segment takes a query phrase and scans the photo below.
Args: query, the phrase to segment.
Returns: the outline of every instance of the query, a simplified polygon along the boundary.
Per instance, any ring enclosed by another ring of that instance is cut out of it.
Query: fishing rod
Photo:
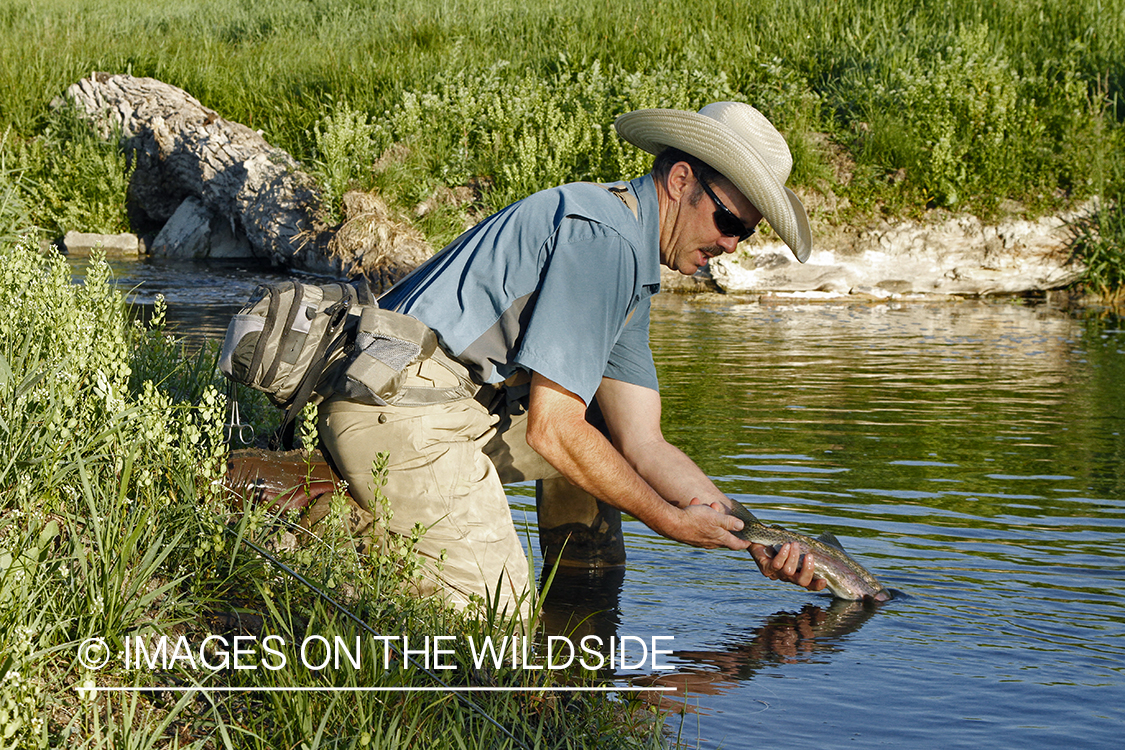
[[[232,527],[228,525],[224,529],[235,538],[236,543],[245,544],[263,558],[279,568],[347,617],[365,631],[377,639],[384,638],[371,628],[366,622],[313,583],[255,543],[243,536],[238,535]],[[487,713],[484,709],[460,692],[451,691],[454,696],[464,705],[484,718],[524,750],[530,750],[529,746],[518,738],[508,729]],[[408,654],[390,645],[388,641],[384,641],[398,656],[442,687],[452,688],[426,666],[420,664]]]

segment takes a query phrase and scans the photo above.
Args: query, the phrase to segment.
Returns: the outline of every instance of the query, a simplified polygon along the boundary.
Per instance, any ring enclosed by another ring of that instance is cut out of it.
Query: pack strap
[[[262,360],[269,343],[273,338],[278,325],[277,315],[281,299],[281,294],[271,287],[267,292],[269,296],[268,312],[265,318],[265,325],[254,351],[248,370],[250,374],[256,374],[261,366]],[[301,297],[301,291],[298,286],[295,291],[295,303],[292,308],[289,317],[288,324],[291,325],[293,317],[292,312],[299,304]],[[277,370],[274,366],[270,375],[271,380]]]
[[[280,447],[286,450],[294,449],[296,418],[308,402],[320,381],[329,361],[346,343],[346,337],[339,335],[347,321],[350,308],[355,299],[356,293],[353,287],[343,285],[345,290],[340,299],[324,311],[330,320],[326,333],[321,339],[310,363],[285,413],[276,433],[270,438],[270,448],[275,450]],[[293,305],[294,311],[299,306]]]

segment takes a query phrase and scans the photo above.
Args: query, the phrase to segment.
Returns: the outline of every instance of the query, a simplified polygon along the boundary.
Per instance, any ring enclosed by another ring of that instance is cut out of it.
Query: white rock
[[[87,256],[96,248],[101,248],[107,257],[134,257],[138,255],[140,250],[140,244],[137,236],[129,233],[123,233],[111,235],[92,233],[71,232],[67,232],[63,240],[63,248],[69,256]]]
[[[189,197],[184,200],[165,224],[151,245],[150,251],[154,256],[186,259],[207,258],[210,250],[211,226],[212,214],[197,198]]]
[[[880,298],[905,295],[947,295],[980,296],[1062,288],[1076,280],[1083,269],[1068,262],[1066,222],[1086,208],[1072,214],[1033,221],[1014,219],[987,227],[974,217],[956,217],[935,225],[904,222],[888,223],[871,230],[843,233],[825,240],[823,248],[816,245],[807,263],[797,263],[783,242],[758,240],[744,245],[736,253],[711,260],[710,274],[723,291],[734,293],[773,292],[844,292]]]

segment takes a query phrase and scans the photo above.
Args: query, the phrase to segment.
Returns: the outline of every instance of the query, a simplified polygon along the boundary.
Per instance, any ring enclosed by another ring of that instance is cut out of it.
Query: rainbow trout
[[[829,589],[835,597],[847,600],[860,600],[869,598],[878,601],[888,601],[892,595],[873,575],[846,553],[838,540],[831,534],[826,532],[816,539],[776,526],[764,524],[740,503],[732,499],[731,514],[745,523],[744,529],[731,533],[742,539],[777,549],[784,543],[795,545],[802,554],[812,553],[814,557],[815,575],[826,580]]]

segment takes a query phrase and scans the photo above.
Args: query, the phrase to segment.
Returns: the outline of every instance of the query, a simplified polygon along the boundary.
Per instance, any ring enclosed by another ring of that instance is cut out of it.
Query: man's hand
[[[688,506],[683,507],[679,526],[667,532],[659,530],[670,538],[695,546],[705,548],[714,548],[723,547],[737,550],[748,549],[750,543],[735,536],[730,532],[739,531],[744,525],[742,521],[728,514],[727,510],[721,503],[715,502],[708,504],[697,498],[692,498]]]
[[[759,544],[749,545],[750,553],[764,576],[773,580],[780,580],[795,584],[811,591],[821,591],[827,586],[827,582],[822,578],[815,577],[815,561],[812,553],[804,555],[803,565],[800,549],[786,542],[775,554],[770,547]]]

